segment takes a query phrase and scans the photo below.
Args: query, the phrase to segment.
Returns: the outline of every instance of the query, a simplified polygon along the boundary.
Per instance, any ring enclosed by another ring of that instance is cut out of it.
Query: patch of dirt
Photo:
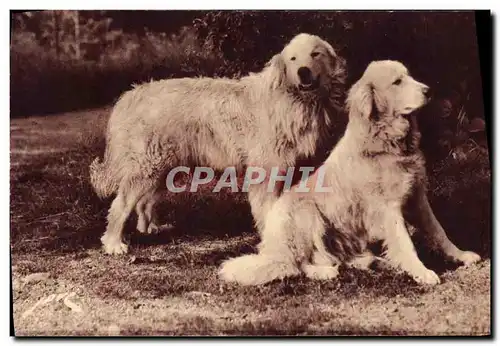
[[[403,285],[393,297],[377,294],[378,287],[357,286],[355,294],[345,290],[343,278],[324,284],[300,278],[287,282],[277,282],[261,287],[245,288],[221,283],[214,276],[218,266],[172,266],[149,264],[149,266],[128,264],[125,258],[102,261],[104,256],[93,251],[83,260],[74,260],[57,256],[43,259],[51,277],[43,276],[42,280],[26,280],[29,264],[35,257],[14,260],[14,321],[17,335],[234,335],[295,334],[314,335],[383,334],[426,335],[490,335],[490,262],[486,261],[469,268],[462,268],[442,275],[443,283],[437,287],[414,290],[404,290],[404,278],[396,276],[392,285]],[[175,280],[177,289],[164,291],[156,297],[150,294],[154,284],[167,286]],[[122,294],[109,294],[102,292],[104,283]],[[64,298],[71,294],[70,302],[80,308],[74,310],[64,304]],[[148,284],[140,278],[156,281]],[[119,275],[109,275],[114,270]]]

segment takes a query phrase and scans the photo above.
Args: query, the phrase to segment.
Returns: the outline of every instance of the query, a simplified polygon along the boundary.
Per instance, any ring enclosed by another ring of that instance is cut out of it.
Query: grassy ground
[[[443,283],[435,288],[419,287],[404,275],[386,271],[369,273],[343,268],[339,279],[329,282],[313,282],[301,277],[254,288],[244,288],[222,283],[215,277],[218,266],[225,258],[253,251],[258,239],[252,230],[250,214],[244,194],[184,194],[167,202],[163,217],[177,221],[176,230],[156,235],[140,235],[132,231],[135,219],[131,221],[127,231],[132,253],[121,257],[105,256],[100,249],[99,238],[105,227],[105,218],[110,201],[101,201],[95,197],[88,183],[88,163],[102,152],[102,136],[109,108],[47,117],[35,117],[11,120],[11,239],[14,321],[17,335],[324,335],[410,334],[455,335],[490,334],[490,176],[486,151],[478,149],[461,162],[451,157],[432,165],[431,200],[439,218],[459,246],[479,252],[486,260],[472,267],[455,269],[432,254],[420,252],[427,264],[439,272]]]

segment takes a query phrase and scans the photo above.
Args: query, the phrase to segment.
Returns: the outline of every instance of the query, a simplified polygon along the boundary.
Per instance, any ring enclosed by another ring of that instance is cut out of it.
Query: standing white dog
[[[158,191],[165,183],[165,175],[176,166],[201,165],[223,170],[227,167],[257,166],[269,169],[274,166],[283,169],[295,165],[298,159],[314,156],[319,145],[326,140],[334,117],[341,112],[345,78],[344,62],[327,42],[314,35],[298,34],[279,54],[275,55],[261,72],[236,80],[229,79],[191,78],[163,80],[140,85],[124,94],[115,106],[108,123],[106,150],[102,164],[97,158],[90,166],[91,182],[97,194],[103,197],[117,193],[109,211],[107,230],[101,239],[107,254],[119,254],[127,252],[127,245],[122,242],[123,227],[130,213],[135,209],[138,215],[137,229],[141,232],[152,231],[158,227],[153,208],[160,195]],[[278,196],[266,191],[267,184],[251,185],[249,199],[257,228],[262,229],[266,214]]]
[[[342,262],[366,265],[376,258],[365,250],[370,241],[383,240],[385,248],[384,256],[386,262],[407,272],[419,283],[436,284],[441,282],[435,272],[426,268],[417,256],[403,217],[402,209],[408,197],[414,193],[422,231],[426,233],[433,246],[437,246],[456,261],[468,264],[480,259],[476,253],[458,250],[449,240],[430,209],[425,193],[425,169],[423,156],[418,148],[419,137],[414,111],[425,105],[428,87],[409,76],[407,70],[401,63],[393,61],[378,61],[370,64],[360,80],[351,88],[348,98],[349,122],[345,133],[324,164],[324,182],[332,192],[286,192],[274,205],[268,215],[263,232],[258,254],[244,256],[226,261],[222,266],[220,274],[223,279],[246,285],[261,284],[276,279],[303,273],[312,279],[329,279],[338,275],[338,265]],[[312,175],[311,182],[318,177]]]

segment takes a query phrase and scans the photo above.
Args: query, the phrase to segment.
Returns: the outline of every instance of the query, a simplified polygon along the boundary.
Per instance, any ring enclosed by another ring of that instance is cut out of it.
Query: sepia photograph
[[[414,10],[382,11],[310,10],[10,10],[10,265],[11,337],[94,336],[119,337],[220,336],[464,336],[491,337],[492,176],[491,167],[492,16],[490,11]]]

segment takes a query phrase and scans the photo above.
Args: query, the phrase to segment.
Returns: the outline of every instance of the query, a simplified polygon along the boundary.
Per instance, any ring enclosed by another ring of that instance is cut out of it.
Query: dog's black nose
[[[430,87],[426,86],[424,88],[423,86],[422,93],[425,95],[423,96],[430,97],[431,93]]]
[[[300,67],[297,72],[300,79],[300,82],[303,84],[311,84],[313,80],[312,79],[312,74],[311,70],[307,67]]]

